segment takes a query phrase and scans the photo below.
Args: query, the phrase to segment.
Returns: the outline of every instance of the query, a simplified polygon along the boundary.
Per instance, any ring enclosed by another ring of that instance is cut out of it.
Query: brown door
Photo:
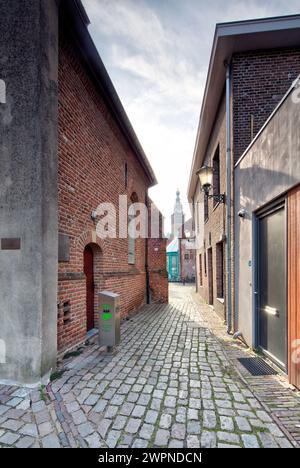
[[[94,328],[94,279],[93,256],[93,252],[90,246],[87,246],[84,251],[84,272],[86,276],[86,303],[87,325],[87,331],[88,331]]]
[[[300,186],[290,192],[288,198],[288,326],[289,330],[288,343],[288,357],[289,377],[290,383],[300,389]]]
[[[209,298],[209,304],[212,305],[213,305],[213,263],[212,248],[211,248],[207,250],[208,256],[208,280]]]

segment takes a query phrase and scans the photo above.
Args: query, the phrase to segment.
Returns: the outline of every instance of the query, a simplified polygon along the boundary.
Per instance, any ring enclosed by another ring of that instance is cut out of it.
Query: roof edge
[[[237,51],[235,49],[240,42],[236,40],[232,41],[233,38],[241,37],[245,36],[244,41],[247,35],[254,35],[258,33],[263,34],[270,34],[281,31],[288,30],[293,34],[295,30],[300,30],[300,14],[262,18],[221,23],[216,24],[205,87],[203,97],[194,150],[188,185],[187,196],[190,203],[193,199],[197,188],[197,183],[195,180],[196,162],[201,163],[201,154],[203,158],[207,148],[207,141],[204,145],[205,149],[199,147],[205,120],[209,120],[209,123],[205,122],[205,132],[210,133],[217,110],[216,105],[214,115],[204,116],[207,111],[207,104],[208,98],[211,93],[212,72],[218,67],[220,68],[224,64],[216,63],[216,55],[221,46],[219,46],[221,41],[228,41],[228,53],[226,59],[231,59],[231,54]],[[221,73],[223,86],[225,81],[225,70]],[[263,50],[264,44],[259,48]],[[247,50],[252,50],[250,46]],[[207,139],[207,135],[202,140]],[[259,50],[256,46],[255,50]]]
[[[105,95],[107,103],[132,149],[141,165],[145,174],[149,181],[149,188],[158,183],[156,177],[148,159],[141,145],[118,95],[99,53],[89,32],[88,27],[90,21],[81,1],[82,0],[65,0],[60,4],[63,11],[73,18],[73,22],[69,21],[67,26],[71,26],[76,33],[77,44],[92,74]]]

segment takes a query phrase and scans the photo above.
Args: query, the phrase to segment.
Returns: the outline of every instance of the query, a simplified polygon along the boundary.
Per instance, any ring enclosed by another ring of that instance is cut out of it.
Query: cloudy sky
[[[176,188],[180,189],[185,210],[188,215],[189,210],[186,197],[187,187],[197,128],[215,25],[218,22],[300,13],[300,0],[294,0],[186,0],[82,0],[91,21],[90,32],[140,141],[158,178],[158,185],[150,191],[150,195],[166,217],[168,221],[174,205]]]

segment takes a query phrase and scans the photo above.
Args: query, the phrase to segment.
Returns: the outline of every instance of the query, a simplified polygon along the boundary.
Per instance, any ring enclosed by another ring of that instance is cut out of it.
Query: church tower
[[[176,194],[176,198],[173,215],[171,215],[172,235],[173,238],[177,237],[182,239],[183,235],[184,225],[184,217],[183,208],[180,199],[180,192],[181,191],[177,190]]]

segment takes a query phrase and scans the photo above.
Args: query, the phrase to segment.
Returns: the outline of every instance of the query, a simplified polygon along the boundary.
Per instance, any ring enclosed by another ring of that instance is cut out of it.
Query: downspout
[[[147,231],[147,235],[145,241],[145,264],[146,284],[146,303],[150,305],[150,284],[149,271],[148,258],[148,254],[149,244],[148,239],[151,226],[149,226],[149,208],[148,204],[149,202],[148,195],[146,192],[145,197],[145,204],[147,208],[147,222],[148,226]]]
[[[196,244],[196,223],[195,204],[195,200],[193,197],[193,218],[192,233],[193,231],[192,237],[194,237],[195,239],[195,244]],[[196,248],[194,249],[195,257],[194,261],[195,273],[195,285],[196,293],[198,293],[198,284],[197,265],[197,252]],[[196,245],[194,245],[194,247],[196,247]]]
[[[231,273],[231,65],[228,61],[226,64],[226,110],[227,132],[227,279],[228,277],[227,286],[227,333],[231,334],[232,310],[232,305],[231,286],[232,282]]]

